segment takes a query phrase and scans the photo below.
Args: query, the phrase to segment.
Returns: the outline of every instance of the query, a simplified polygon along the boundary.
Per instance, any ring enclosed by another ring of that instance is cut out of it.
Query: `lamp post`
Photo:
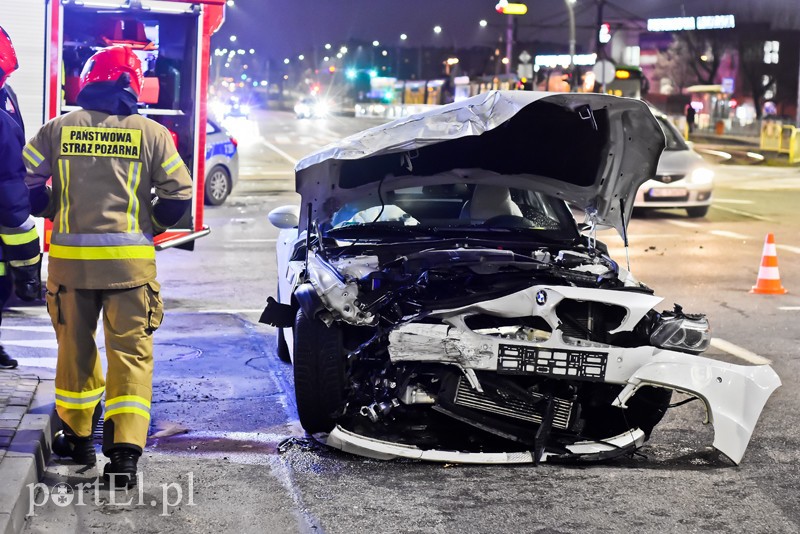
[[[577,0],[564,0],[568,11],[569,19],[569,62],[570,84],[570,93],[573,90],[575,81],[574,70],[574,59],[576,42],[575,31],[575,20],[573,7],[576,1]]]

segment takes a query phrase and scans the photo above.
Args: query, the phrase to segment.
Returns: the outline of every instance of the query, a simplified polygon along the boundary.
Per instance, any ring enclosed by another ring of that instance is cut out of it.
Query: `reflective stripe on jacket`
[[[43,126],[23,150],[29,187],[41,186],[52,173],[53,183],[48,209],[42,214],[53,219],[48,276],[54,283],[74,288],[101,289],[137,287],[155,279],[155,252],[153,244],[152,189],[159,198],[182,200],[191,199],[191,178],[167,129],[156,122],[138,115],[118,116],[96,111],[78,110],[54,119]]]

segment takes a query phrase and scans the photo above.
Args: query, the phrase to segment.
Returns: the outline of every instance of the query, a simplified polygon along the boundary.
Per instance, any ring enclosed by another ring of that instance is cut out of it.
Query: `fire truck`
[[[1,24],[10,35],[21,66],[8,81],[18,97],[27,137],[31,136],[48,120],[77,108],[76,103],[79,75],[87,59],[99,49],[116,44],[128,46],[141,58],[146,84],[140,96],[140,113],[164,125],[170,130],[179,152],[193,175],[193,194],[192,209],[176,227],[156,237],[156,249],[175,247],[193,250],[194,240],[211,232],[203,221],[208,72],[210,57],[210,38],[224,23],[225,0],[3,0]],[[44,234],[44,249],[48,248],[50,229],[46,224]]]

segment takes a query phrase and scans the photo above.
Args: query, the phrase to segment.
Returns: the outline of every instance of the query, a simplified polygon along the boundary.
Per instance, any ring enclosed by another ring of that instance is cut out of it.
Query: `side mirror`
[[[300,207],[295,205],[286,205],[273,209],[268,215],[268,219],[272,225],[280,229],[288,229],[298,227],[299,221]]]

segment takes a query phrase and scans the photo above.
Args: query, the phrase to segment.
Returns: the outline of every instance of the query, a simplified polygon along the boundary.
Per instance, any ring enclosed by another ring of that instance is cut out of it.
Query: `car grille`
[[[510,398],[500,399],[472,389],[464,379],[460,377],[455,397],[454,403],[461,406],[533,423],[538,424],[542,421],[541,412],[546,403],[535,405],[516,398]],[[553,428],[565,429],[569,427],[572,408],[572,402],[555,397]],[[546,398],[538,393],[531,393],[531,397],[536,400]]]
[[[686,175],[682,174],[671,174],[669,175],[656,175],[653,179],[659,182],[667,184],[674,183],[684,179]]]

